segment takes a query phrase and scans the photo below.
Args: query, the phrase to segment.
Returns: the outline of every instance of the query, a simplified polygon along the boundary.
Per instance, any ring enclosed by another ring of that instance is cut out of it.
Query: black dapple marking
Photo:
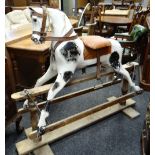
[[[116,69],[119,67],[120,67],[119,56],[119,55],[117,51],[113,52],[110,56],[109,61],[112,67]]]
[[[73,42],[68,42],[61,50],[61,54],[64,56],[67,61],[77,61],[77,58],[79,54],[80,56],[80,51],[79,53],[77,45]]]

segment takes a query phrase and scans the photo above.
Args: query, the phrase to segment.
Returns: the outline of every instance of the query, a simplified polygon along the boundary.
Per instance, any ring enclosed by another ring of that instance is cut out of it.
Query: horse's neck
[[[54,9],[50,9],[49,12],[49,17],[51,21],[53,27],[52,36],[61,37],[63,37],[72,27],[72,26],[69,19],[68,18],[64,13],[59,10]]]

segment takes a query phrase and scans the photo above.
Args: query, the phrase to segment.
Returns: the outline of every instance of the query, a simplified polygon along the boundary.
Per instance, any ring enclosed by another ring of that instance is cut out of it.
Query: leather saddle
[[[100,58],[102,55],[106,55],[111,53],[111,43],[108,39],[98,36],[93,35],[91,36],[82,36],[79,38],[83,41],[84,45],[84,59],[87,60],[97,58],[97,79],[101,78],[100,77]]]

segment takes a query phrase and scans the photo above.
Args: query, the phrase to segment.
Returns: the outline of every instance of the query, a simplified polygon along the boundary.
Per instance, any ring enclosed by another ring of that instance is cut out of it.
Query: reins
[[[47,13],[45,9],[43,7],[43,14],[41,14],[39,13],[34,10],[33,9],[32,15],[34,15],[38,17],[41,17],[42,19],[42,25],[40,33],[39,31],[33,31],[32,34],[36,34],[40,35],[43,39],[45,41],[57,41],[57,42],[54,47],[54,51],[58,46],[59,45],[64,41],[67,41],[76,39],[78,38],[77,34],[73,36],[69,36],[73,33],[74,29],[72,28],[62,37],[57,37],[47,36],[47,33],[45,31],[46,25]]]

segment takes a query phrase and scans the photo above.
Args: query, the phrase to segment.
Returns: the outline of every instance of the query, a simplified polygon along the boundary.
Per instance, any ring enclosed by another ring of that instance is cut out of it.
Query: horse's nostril
[[[36,42],[39,40],[36,38],[34,38],[33,41]]]
[[[44,40],[44,38],[42,37],[38,40],[41,42],[45,41]]]
[[[33,19],[34,22],[38,21],[36,20],[38,19]]]

